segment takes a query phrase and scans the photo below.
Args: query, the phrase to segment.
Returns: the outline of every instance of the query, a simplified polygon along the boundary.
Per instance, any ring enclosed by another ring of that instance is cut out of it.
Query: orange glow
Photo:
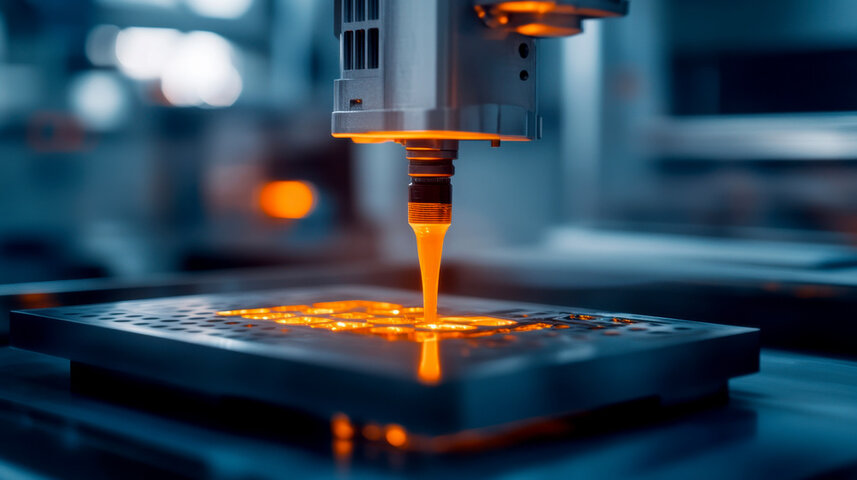
[[[386,310],[395,309],[400,309],[404,307],[399,304],[385,302],[365,301],[360,301],[360,303],[368,309]]]
[[[523,35],[538,37],[554,37],[569,36],[577,34],[581,32],[579,28],[571,26],[563,26],[551,25],[540,23],[529,23],[516,27],[515,30],[519,33]]]
[[[369,326],[366,322],[344,321],[339,321],[337,322],[323,323],[313,324],[311,328],[321,328],[333,331],[352,330],[361,328],[365,328]]]
[[[315,190],[310,183],[303,181],[274,181],[267,184],[263,187],[259,195],[259,204],[263,212],[270,217],[288,219],[300,219],[305,217],[313,211],[316,201]]]
[[[468,317],[456,316],[441,317],[442,321],[446,322],[463,323],[478,326],[508,326],[517,324],[517,322],[512,320],[481,316]]]
[[[504,340],[515,338],[507,336],[513,332],[524,332],[557,327],[547,323],[521,324],[513,320],[486,316],[445,316],[432,322],[425,321],[425,314],[419,314],[430,310],[422,307],[408,306],[393,303],[358,300],[347,301],[315,303],[312,308],[305,305],[285,305],[276,307],[243,309],[215,312],[221,316],[241,316],[247,319],[267,321],[298,328],[314,329],[326,334],[361,335],[370,336],[392,342],[401,341],[420,343],[420,351],[416,375],[418,380],[426,384],[435,384],[441,381],[442,371],[439,352],[441,340],[457,338],[475,339],[505,334]],[[374,317],[370,311],[384,311],[386,316]],[[226,325],[242,325],[237,321],[226,321]],[[432,226],[449,227],[443,224],[428,224]],[[292,332],[292,330],[283,328],[281,332]],[[618,323],[629,320],[617,318]],[[248,328],[259,324],[245,324]],[[587,316],[572,316],[570,318],[582,318]],[[379,429],[378,439],[383,435]],[[301,311],[305,314],[289,313]]]
[[[402,309],[379,309],[369,308],[366,312],[375,315],[396,316],[402,313]]]
[[[419,323],[414,326],[420,329],[438,331],[460,331],[475,330],[477,327],[470,325],[459,324],[453,323]]]
[[[271,311],[280,312],[305,312],[309,307],[305,305],[286,305],[282,306],[277,306],[270,309]]]
[[[329,308],[307,308],[304,312],[304,313],[313,315],[320,314],[330,314],[335,313],[335,309]]]
[[[407,434],[405,430],[402,426],[395,424],[391,424],[386,427],[385,438],[390,445],[396,447],[402,447],[406,445],[408,440]]]
[[[357,312],[348,312],[344,313],[333,314],[329,316],[342,319],[356,319],[360,320],[373,318],[374,316],[367,313]]]
[[[284,318],[294,317],[295,315],[291,313],[286,313],[272,312],[270,313],[258,313],[248,314],[242,315],[242,318],[256,320],[275,320],[279,319]]]
[[[324,302],[314,303],[312,307],[320,309],[328,309],[334,312],[344,312],[367,306],[365,302],[357,300],[351,300],[347,301],[342,301]]]
[[[26,309],[47,308],[60,305],[55,298],[50,294],[35,292],[28,293],[24,293],[19,295],[17,299],[22,308]]]
[[[323,317],[298,316],[296,317],[289,317],[276,319],[275,322],[280,324],[291,325],[309,325],[321,323],[327,323],[331,320]]]
[[[462,140],[482,140],[521,141],[530,141],[530,139],[524,136],[495,134],[478,132],[435,130],[413,130],[409,131],[376,131],[353,133],[333,133],[332,136],[338,138],[350,138],[356,143],[377,143],[389,141],[417,139]]]
[[[437,294],[444,236],[450,225],[446,223],[412,223],[410,224],[416,235],[418,254],[422,280],[424,319],[425,323],[435,323],[437,316]]]
[[[498,10],[512,13],[545,13],[553,10],[556,5],[556,1],[509,1],[500,3],[496,7]]]
[[[353,438],[355,431],[348,416],[342,413],[337,413],[332,416],[331,423],[331,431],[334,437],[341,440],[347,440]]]
[[[543,323],[536,323],[534,324],[521,325],[515,328],[515,331],[519,331],[522,332],[540,330],[550,328],[553,326],[551,324]]]
[[[481,326],[490,326],[494,327],[499,326],[508,326],[517,324],[517,322],[510,320],[504,319],[484,318],[480,318],[470,323],[470,325]]]
[[[267,313],[271,310],[267,308],[255,308],[253,309],[244,309],[236,310],[220,311],[216,312],[216,315],[221,316],[239,316],[251,314],[256,314]]]
[[[521,1],[513,0],[500,3],[491,9],[494,14],[502,12],[512,14],[523,13],[542,15],[546,13],[550,13],[568,15],[575,15],[593,17],[610,17],[619,16],[620,14],[612,11],[595,8],[589,8],[572,5],[557,5],[556,1],[552,0],[539,0]],[[500,23],[507,24],[500,19]]]
[[[430,335],[420,345],[421,350],[420,361],[418,371],[418,379],[424,383],[433,384],[438,382],[441,377],[441,373],[438,346],[438,340],[437,335]]]
[[[332,442],[332,448],[333,454],[337,461],[348,461],[353,451],[353,442],[350,440],[343,440],[337,439]]]
[[[406,325],[413,324],[414,320],[410,318],[404,317],[378,317],[374,318],[370,318],[366,319],[369,323],[387,325]]]
[[[378,425],[373,423],[369,423],[364,426],[362,430],[362,434],[365,439],[372,441],[377,441],[381,439],[383,435],[382,428]]]
[[[382,335],[397,335],[408,334],[413,332],[416,330],[412,327],[408,326],[381,326],[377,327],[371,327],[370,333]]]

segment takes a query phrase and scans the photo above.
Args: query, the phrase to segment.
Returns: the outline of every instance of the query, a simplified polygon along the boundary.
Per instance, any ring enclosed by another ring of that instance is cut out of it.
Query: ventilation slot
[[[365,20],[365,0],[354,0],[355,4],[354,8],[355,12],[355,21],[359,22]]]
[[[353,18],[353,0],[342,0],[343,6],[343,12],[344,22],[352,22]]]
[[[368,61],[367,59],[368,69],[377,69],[379,66],[379,29],[375,28],[369,29]]]
[[[356,46],[354,55],[355,59],[355,69],[365,69],[365,56],[366,38],[365,30],[356,30]]]
[[[368,0],[368,20],[377,20],[379,17],[379,0]],[[371,39],[371,32],[370,37]]]
[[[345,31],[344,34],[344,41],[342,49],[343,55],[343,70],[351,70],[353,67],[353,31]]]

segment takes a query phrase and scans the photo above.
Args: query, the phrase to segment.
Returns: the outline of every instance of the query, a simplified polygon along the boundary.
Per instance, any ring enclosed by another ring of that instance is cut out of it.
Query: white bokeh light
[[[115,73],[100,71],[90,71],[79,75],[72,80],[69,90],[69,102],[73,112],[77,115],[86,126],[94,130],[106,131],[117,128],[127,119],[129,107],[128,93]]]
[[[116,40],[120,30],[116,25],[98,25],[91,29],[87,36],[85,46],[85,52],[88,59],[93,65],[100,66],[113,66],[116,62]]]
[[[253,0],[185,0],[188,7],[194,12],[200,15],[209,17],[233,19],[238,18],[245,14],[253,3]]]
[[[115,50],[119,68],[128,76],[137,79],[154,79],[161,75],[165,65],[172,55],[176,45],[182,37],[182,33],[175,29],[159,28],[130,27],[122,30],[117,34]]]
[[[240,95],[242,88],[242,79],[232,62],[232,48],[228,41],[214,33],[197,31],[189,33],[181,38],[164,68],[161,78],[161,85],[164,96],[171,104],[179,106],[196,106],[204,104],[220,107],[232,105]]]

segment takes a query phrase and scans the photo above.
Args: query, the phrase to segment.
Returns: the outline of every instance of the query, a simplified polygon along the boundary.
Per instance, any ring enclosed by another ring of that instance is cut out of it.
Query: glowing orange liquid
[[[441,377],[441,369],[438,348],[438,338],[436,334],[430,334],[420,344],[421,349],[420,360],[418,370],[418,377],[420,381],[431,384],[439,381]]]
[[[437,301],[439,277],[444,237],[450,225],[442,223],[412,223],[410,224],[416,235],[418,254],[422,281],[424,317],[424,323],[435,323],[437,319]]]

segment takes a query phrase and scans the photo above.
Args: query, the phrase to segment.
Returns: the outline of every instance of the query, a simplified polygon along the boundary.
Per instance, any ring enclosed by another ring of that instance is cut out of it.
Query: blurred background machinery
[[[457,164],[455,220],[446,240],[448,259],[441,291],[478,294],[712,320],[744,311],[772,308],[756,299],[793,302],[776,314],[799,324],[823,307],[834,313],[853,300],[857,199],[854,195],[857,122],[857,32],[853,27],[857,6],[849,0],[828,0],[822,9],[813,0],[717,1],[647,0],[625,18],[582,22],[588,34],[540,42],[538,84],[543,130],[540,142],[510,142],[495,150],[485,142],[462,143]],[[132,279],[144,275],[244,267],[293,265],[304,269],[363,260],[416,266],[412,234],[406,226],[406,165],[397,144],[361,145],[330,137],[331,86],[339,71],[338,45],[331,33],[335,2],[300,0],[4,0],[0,10],[0,283],[100,277]],[[701,288],[704,302],[686,302],[649,295],[669,288]],[[713,302],[729,311],[706,308]]]
[[[536,81],[543,128],[538,142],[462,143],[456,165],[454,223],[447,236],[440,292],[759,327],[762,346],[815,351],[811,354],[762,349],[760,374],[730,382],[730,405],[640,427],[627,417],[605,419],[621,431],[604,433],[604,416],[580,437],[461,459],[424,474],[430,477],[457,475],[579,476],[685,478],[712,471],[723,477],[853,477],[857,464],[853,436],[857,401],[855,355],[857,292],[857,28],[857,3],[852,0],[639,0],[627,17],[583,22],[586,35],[539,41]],[[222,478],[313,476],[342,466],[299,445],[315,441],[316,451],[331,452],[330,438],[308,436],[307,418],[297,415],[272,424],[265,410],[247,409],[254,421],[209,427],[178,418],[170,396],[153,408],[121,406],[73,390],[68,362],[7,347],[9,310],[342,283],[419,289],[414,237],[407,225],[407,164],[396,144],[358,145],[329,135],[334,81],[339,73],[339,45],[332,34],[333,0],[0,0],[0,346],[0,477],[20,477],[23,470],[55,475],[160,477],[168,472]],[[266,443],[256,434],[274,429],[293,443]],[[194,415],[227,420],[216,408]],[[402,467],[402,458],[392,455],[387,472]],[[473,0],[489,14],[497,2]]]

